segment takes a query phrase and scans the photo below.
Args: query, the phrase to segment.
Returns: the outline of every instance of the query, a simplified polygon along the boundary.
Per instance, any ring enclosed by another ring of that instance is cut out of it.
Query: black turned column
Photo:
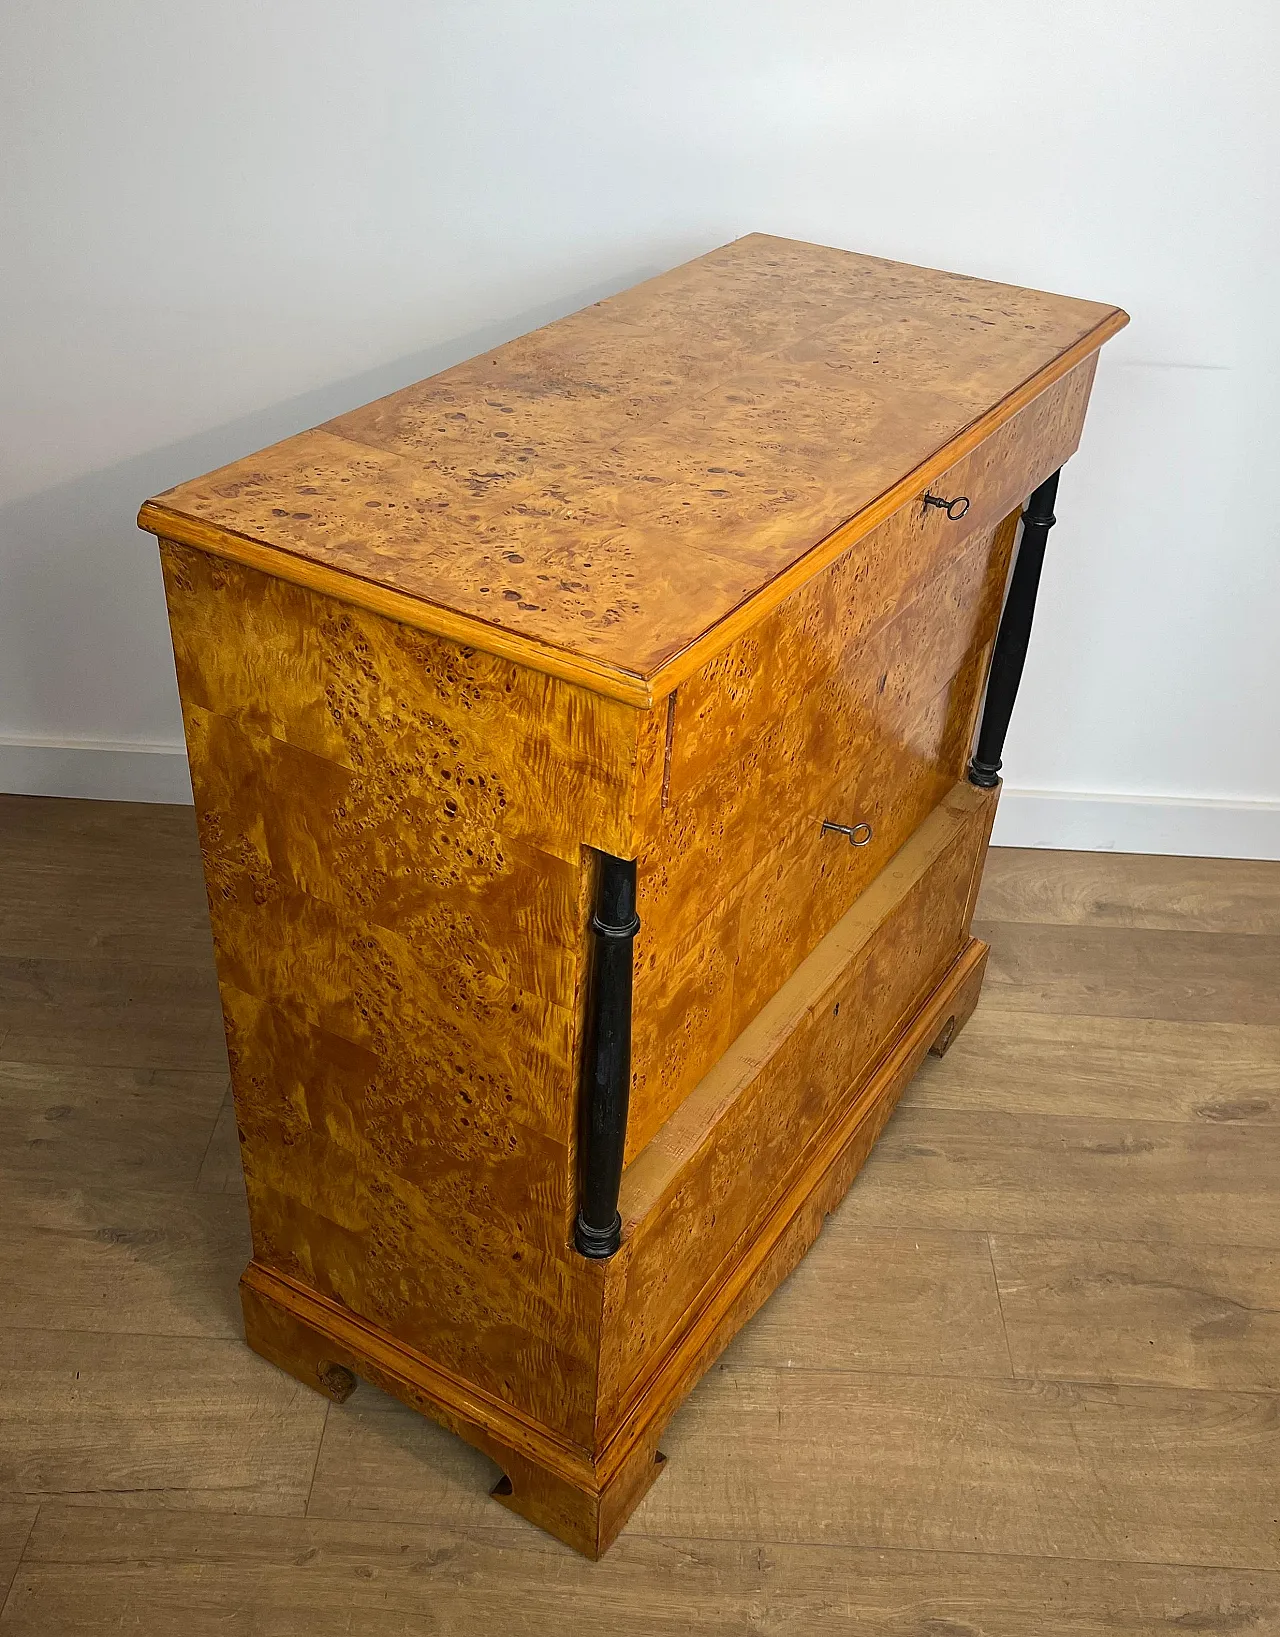
[[[601,1260],[614,1255],[621,1242],[621,1221],[618,1204],[625,1146],[631,1065],[632,973],[633,938],[641,925],[636,910],[636,863],[600,851],[596,902],[591,924],[595,939],[583,1072],[581,1138],[581,1198],[574,1234],[576,1248],[585,1256]]]
[[[1002,753],[1025,662],[1048,533],[1055,522],[1053,511],[1060,473],[1060,468],[1033,491],[1022,514],[1022,537],[993,652],[983,715],[976,750],[970,762],[968,778],[976,787],[991,788],[998,784]]]

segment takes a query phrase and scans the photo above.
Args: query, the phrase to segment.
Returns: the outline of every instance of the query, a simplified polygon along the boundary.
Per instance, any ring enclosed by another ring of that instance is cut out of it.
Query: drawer
[[[976,538],[876,630],[844,647],[819,645],[813,620],[803,643],[811,661],[806,676],[775,697],[775,713],[738,741],[727,735],[719,761],[661,811],[640,857],[638,892],[642,929],[636,944],[631,1107],[627,1151],[634,1155],[930,812],[964,771],[1015,530],[1012,522]],[[868,843],[856,847],[838,833],[822,832],[823,820],[871,827]],[[677,697],[673,743],[680,744],[682,707]]]
[[[737,1035],[915,832],[964,772],[985,668],[985,650],[973,655],[901,733],[877,732],[873,721],[862,724],[856,712],[835,719],[844,741],[835,750],[836,776],[814,779],[813,794],[800,820],[773,832],[773,845],[757,859],[743,886],[737,920],[737,955],[732,996],[731,1036]],[[855,845],[841,832],[823,829],[824,822],[865,827],[871,832],[865,845]]]
[[[667,782],[669,799],[676,800],[723,760],[727,744],[742,742],[778,713],[781,703],[807,691],[829,671],[856,664],[868,638],[1010,515],[1018,511],[1033,487],[1068,458],[1077,445],[1096,360],[1090,358],[1034,400],[940,478],[917,489],[906,504],[853,544],[678,686]],[[968,498],[969,508],[957,521],[923,502],[926,493],[942,498]]]
[[[830,1124],[855,1105],[883,1050],[908,1024],[966,945],[970,898],[996,798],[963,783],[953,787],[905,845],[631,1163],[623,1177],[621,1207],[625,1228],[616,1311],[623,1331],[614,1368],[620,1398],[671,1345],[671,1316],[699,1310],[703,1294],[724,1278]]]

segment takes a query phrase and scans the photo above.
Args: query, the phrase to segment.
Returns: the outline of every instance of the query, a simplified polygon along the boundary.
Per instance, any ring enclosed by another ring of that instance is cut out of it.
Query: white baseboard
[[[1280,860],[1280,803],[1248,802],[1006,789],[1002,793],[992,841],[996,846]],[[175,745],[0,740],[0,792],[106,800],[191,804],[192,796],[185,750]]]
[[[182,746],[139,743],[61,742],[9,739],[0,741],[0,791],[16,794],[155,803],[191,804],[193,799],[185,750]]]
[[[992,839],[997,846],[1086,851],[1107,851],[1204,857],[1280,860],[1280,803],[1022,790],[1006,787],[1002,792]]]

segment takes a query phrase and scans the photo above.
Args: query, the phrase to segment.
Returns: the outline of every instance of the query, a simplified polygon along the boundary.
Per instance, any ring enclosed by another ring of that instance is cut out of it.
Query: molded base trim
[[[359,1376],[433,1419],[489,1456],[506,1474],[491,1493],[495,1499],[590,1558],[600,1557],[664,1466],[664,1459],[656,1449],[657,1425],[600,1460],[448,1372],[323,1295],[252,1261],[240,1280],[246,1339],[254,1350],[304,1384],[340,1403],[351,1393],[351,1378]]]

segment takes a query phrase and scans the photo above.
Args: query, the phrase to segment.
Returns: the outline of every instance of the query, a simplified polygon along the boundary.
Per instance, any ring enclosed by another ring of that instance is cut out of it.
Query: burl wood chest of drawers
[[[241,1285],[249,1344],[336,1400],[364,1376],[486,1450],[505,1472],[497,1498],[593,1557],[605,1549],[660,1468],[659,1435],[683,1395],[816,1238],[927,1050],[944,1048],[976,1003],[986,950],[968,931],[998,791],[999,750],[1022,660],[1058,469],[1077,447],[1099,346],[1126,321],[1118,309],[755,235],[437,376],[155,499],[140,519],[160,540],[216,947],[255,1250]],[[990,668],[983,736],[969,762]],[[1033,495],[1010,583],[1021,508]]]

